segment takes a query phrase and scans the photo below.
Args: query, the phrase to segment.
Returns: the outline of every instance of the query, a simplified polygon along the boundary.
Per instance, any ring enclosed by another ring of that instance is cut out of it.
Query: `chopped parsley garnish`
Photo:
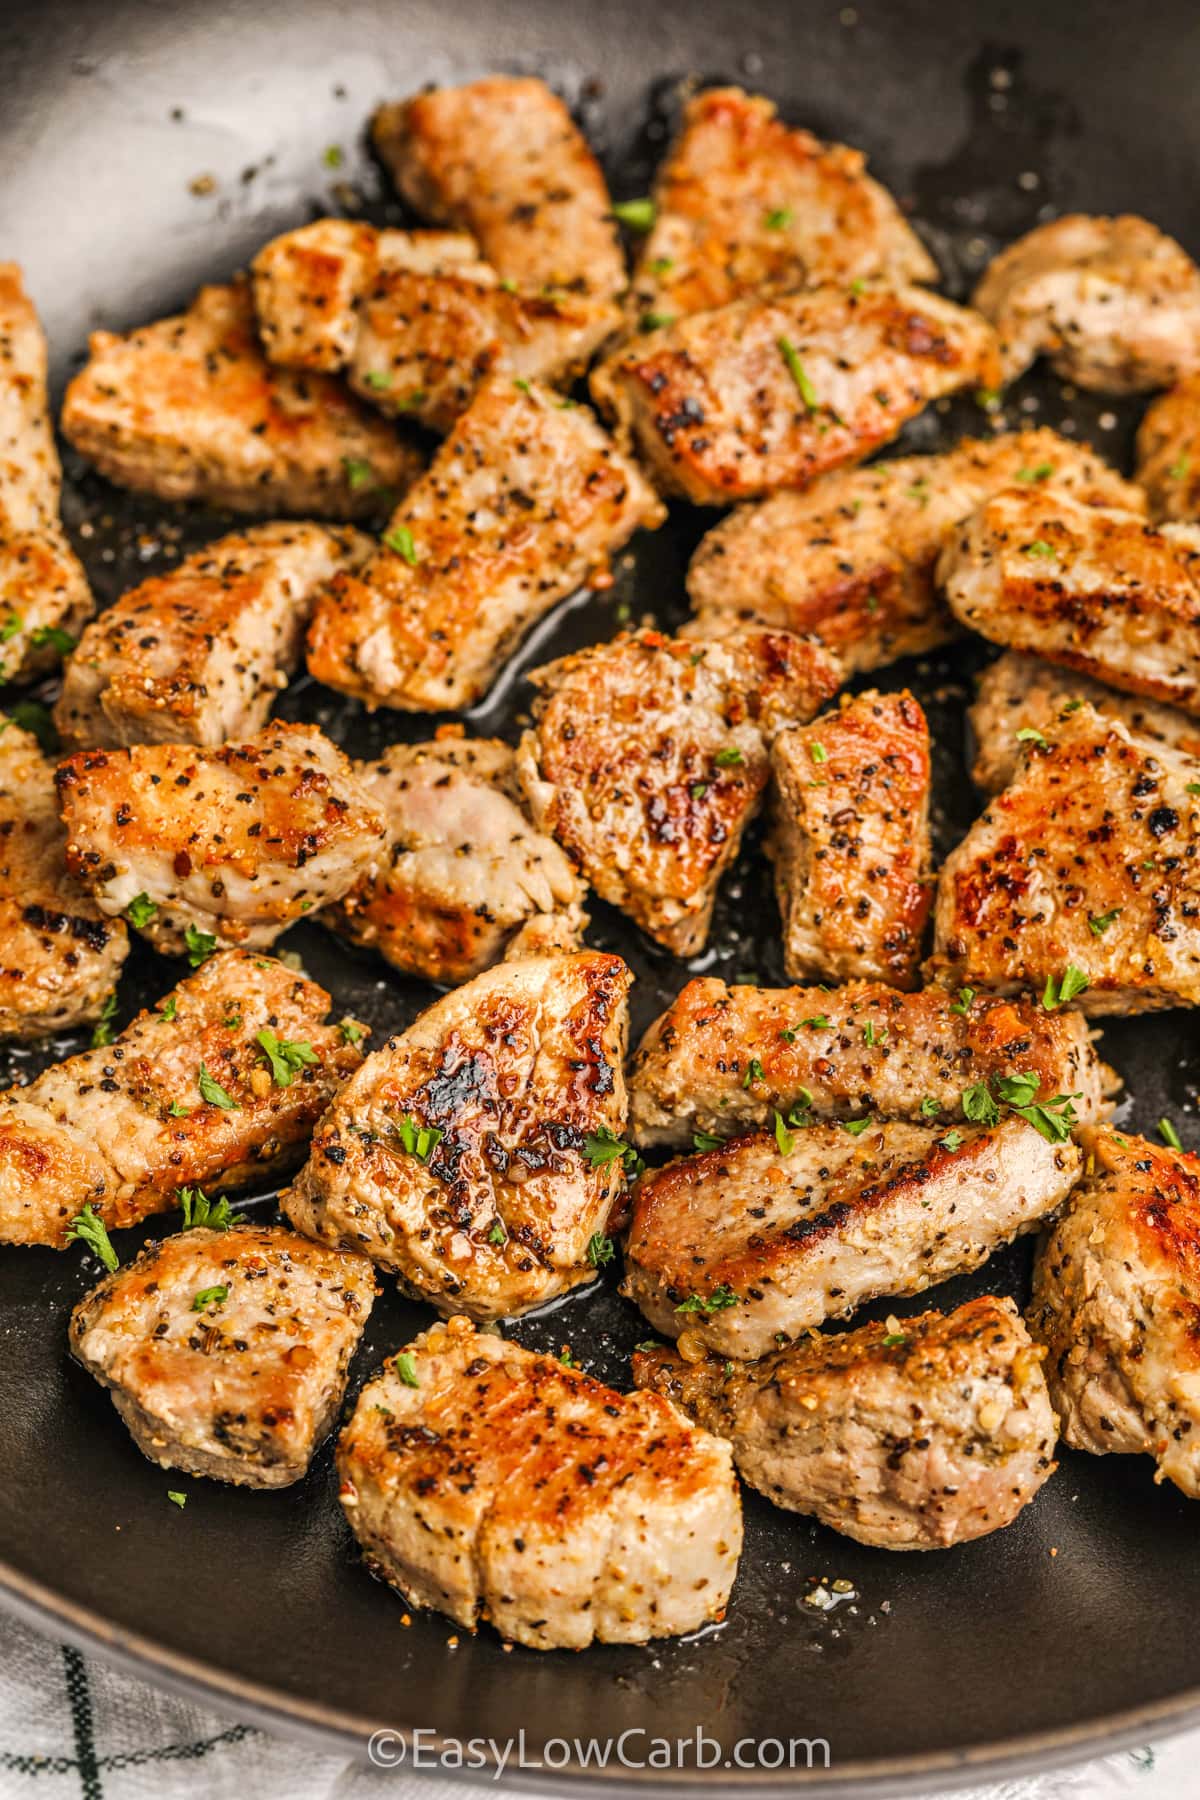
[[[196,1312],[202,1312],[210,1306],[222,1306],[228,1298],[229,1290],[227,1284],[218,1284],[198,1291],[193,1299],[191,1311]]]
[[[656,275],[662,275],[668,273],[674,266],[674,259],[669,256],[662,256],[652,260],[650,264],[650,271]]]
[[[420,1387],[420,1381],[416,1371],[415,1360],[411,1352],[405,1351],[396,1355],[393,1360],[394,1366],[397,1374],[404,1385],[414,1388]]]
[[[584,1154],[593,1168],[603,1168],[616,1161],[621,1161],[628,1176],[632,1177],[644,1170],[644,1162],[634,1147],[616,1136],[607,1126],[601,1126],[598,1131],[587,1135],[584,1144]]]
[[[106,999],[99,1018],[93,1029],[91,1040],[91,1048],[103,1048],[112,1043],[114,1036],[113,1022],[117,1012],[117,994],[115,989]]]
[[[434,1126],[420,1124],[410,1115],[406,1114],[398,1121],[395,1130],[405,1152],[416,1157],[419,1161],[427,1163],[431,1155],[444,1136],[442,1129]]]
[[[190,923],[185,930],[185,942],[191,968],[198,968],[217,950],[217,940],[216,936],[202,931]]]
[[[183,1229],[206,1228],[218,1231],[227,1231],[232,1224],[233,1216],[229,1201],[223,1196],[212,1201],[200,1187],[185,1187],[177,1190],[177,1196],[183,1216]]]
[[[806,374],[799,354],[795,347],[786,336],[781,336],[777,341],[777,346],[792,379],[807,409],[812,412],[817,410],[820,403],[811,382]]]
[[[852,1136],[859,1136],[874,1123],[869,1115],[860,1119],[842,1121],[842,1128]]]
[[[372,463],[367,459],[350,456],[343,456],[342,461],[348,487],[353,492],[378,484]]]
[[[1112,926],[1119,917],[1123,909],[1119,907],[1100,915],[1089,915],[1088,922],[1089,928],[1093,935],[1100,937]]]
[[[524,378],[514,378],[513,384],[516,389],[527,396],[532,392],[530,382]]]
[[[561,1349],[558,1359],[563,1366],[568,1369],[574,1369],[578,1366],[569,1345],[564,1345]]]
[[[820,1029],[831,1028],[831,1019],[825,1013],[806,1018],[800,1021],[800,1025],[805,1028]]]
[[[873,1021],[868,1020],[863,1029],[863,1040],[868,1047],[875,1047],[882,1044],[888,1035],[888,1028],[884,1026],[877,1028]]]
[[[23,616],[11,611],[0,626],[0,643],[8,642],[18,634],[23,628],[24,623]]]
[[[1072,1128],[1078,1121],[1072,1102],[1079,1094],[1057,1094],[1039,1103],[1036,1098],[1041,1079],[1035,1072],[1024,1072],[995,1078],[993,1084],[996,1095],[1013,1112],[1033,1126],[1046,1141],[1053,1143],[1066,1141]]]
[[[501,1247],[508,1241],[508,1234],[503,1222],[498,1219],[492,1224],[488,1234],[488,1242],[497,1247]]]
[[[964,1089],[962,1096],[962,1105],[964,1116],[970,1121],[987,1125],[993,1125],[999,1120],[999,1108],[985,1080]]]
[[[963,1135],[956,1129],[952,1129],[938,1140],[942,1147],[952,1154],[958,1151],[964,1141]]]
[[[975,997],[975,990],[964,986],[957,989],[957,998],[950,1008],[952,1012],[965,1017],[969,1012],[972,1003]]]
[[[1055,547],[1044,540],[1036,539],[1022,547],[1022,553],[1027,556],[1039,558],[1054,558],[1057,554]]]
[[[58,736],[48,707],[41,702],[33,700],[19,700],[7,708],[8,716],[4,724],[11,722],[34,735],[45,754],[53,754],[58,746]]]
[[[367,1033],[367,1028],[348,1017],[340,1021],[338,1029],[344,1041],[352,1045],[356,1046],[362,1042]]]
[[[168,1108],[168,1115],[172,1117],[185,1117],[190,1115],[190,1109],[184,1106],[177,1099],[172,1099]]]
[[[1165,1143],[1174,1150],[1182,1152],[1183,1146],[1177,1131],[1171,1120],[1164,1117],[1158,1122],[1158,1129]]]
[[[705,782],[696,782],[690,785],[690,794],[693,799],[698,800],[702,798],[708,791],[709,783]]]
[[[174,1022],[176,1018],[177,1004],[176,996],[172,994],[166,999],[159,1012],[159,1019],[164,1022]]]
[[[736,1294],[727,1284],[721,1284],[708,1296],[693,1295],[674,1308],[677,1314],[709,1314],[735,1306],[738,1302]]]
[[[781,1155],[786,1156],[790,1155],[794,1146],[794,1138],[780,1112],[776,1109],[773,1114],[774,1120],[774,1130],[777,1146]]]
[[[177,1490],[167,1490],[167,1497],[170,1502],[181,1509],[185,1508],[187,1501],[187,1496],[186,1492]]]
[[[613,1260],[616,1250],[613,1239],[602,1233],[596,1231],[589,1240],[587,1247],[587,1258],[593,1267],[600,1268]]]
[[[889,1348],[898,1347],[904,1345],[907,1341],[907,1335],[901,1332],[887,1333],[881,1341],[883,1346]]]
[[[1069,964],[1060,977],[1049,976],[1043,992],[1041,1004],[1046,1011],[1052,1011],[1069,1002],[1089,987],[1089,979],[1085,972],[1073,964]]]
[[[1016,480],[1025,483],[1034,483],[1048,478],[1055,473],[1055,464],[1048,462],[1043,462],[1035,466],[1023,468],[1016,472]]]
[[[717,751],[713,759],[716,767],[723,768],[737,766],[743,764],[745,760],[744,755],[741,749],[733,746],[728,746]]]
[[[692,1139],[693,1147],[697,1152],[707,1152],[720,1147],[725,1140],[712,1134],[701,1132],[695,1132]]]
[[[92,1204],[88,1203],[71,1221],[67,1234],[67,1241],[81,1241],[94,1253],[109,1272],[115,1272],[119,1266],[119,1258],[111,1243],[105,1223],[95,1212]]]
[[[42,626],[34,629],[30,635],[31,645],[36,648],[51,647],[63,656],[70,654],[76,646],[77,639],[62,628],[54,626]]]
[[[216,1106],[223,1111],[242,1110],[239,1106],[209,1072],[203,1062],[200,1063],[197,1079],[198,1088],[203,1101]]]
[[[924,1118],[931,1118],[937,1115],[941,1109],[940,1103],[931,1096],[925,1096],[922,1100],[920,1106],[920,1115]]]
[[[645,234],[651,230],[655,222],[656,214],[656,204],[652,197],[643,197],[612,204],[612,215],[620,223],[636,233]]]
[[[774,231],[780,231],[788,229],[793,222],[794,215],[792,209],[787,207],[771,208],[764,214],[763,223],[766,229]]]
[[[809,742],[808,749],[810,760],[815,764],[825,764],[828,759],[828,754],[823,745],[817,741]]]
[[[1017,730],[1016,741],[1032,743],[1041,748],[1047,748],[1047,740],[1041,731],[1029,726]]]
[[[373,370],[366,372],[363,378],[366,385],[376,391],[385,391],[391,387],[393,379],[391,371],[385,370]]]
[[[320,1060],[310,1043],[304,1040],[281,1040],[267,1027],[256,1033],[255,1041],[261,1048],[270,1067],[274,1084],[282,1088],[288,1087],[303,1067],[318,1065]]]
[[[235,1003],[225,1015],[222,1022],[225,1028],[232,1030],[239,1029],[243,1021],[240,1009]]]
[[[640,327],[643,332],[650,332],[660,329],[665,329],[675,322],[675,315],[658,313],[651,311],[647,311],[641,316]]]
[[[1194,796],[1200,794],[1200,782],[1187,783],[1186,789],[1187,793]]]
[[[144,891],[133,898],[125,910],[125,916],[136,929],[143,929],[158,913],[158,906]]]
[[[759,1082],[765,1080],[765,1073],[761,1060],[753,1056],[749,1061],[741,1084],[744,1089],[749,1088],[753,1082]]]
[[[400,525],[384,533],[381,540],[384,545],[395,552],[410,566],[416,566],[420,559],[411,530],[406,526]]]

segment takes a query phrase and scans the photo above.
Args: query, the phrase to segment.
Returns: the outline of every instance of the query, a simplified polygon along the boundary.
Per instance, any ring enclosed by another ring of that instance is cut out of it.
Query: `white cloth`
[[[197,1796],[205,1800],[379,1800],[385,1790],[389,1800],[478,1800],[487,1789],[439,1777],[435,1788],[427,1778],[401,1769],[387,1773],[237,1724],[130,1678],[92,1658],[39,1637],[20,1623],[3,1617],[0,1621],[0,1795],[6,1800],[158,1800]],[[1168,1740],[1161,1748],[1122,1753],[1070,1769],[961,1792],[959,1800],[1176,1800],[1194,1800],[1200,1735],[1191,1733]],[[553,1778],[547,1778],[542,1792],[553,1796]]]

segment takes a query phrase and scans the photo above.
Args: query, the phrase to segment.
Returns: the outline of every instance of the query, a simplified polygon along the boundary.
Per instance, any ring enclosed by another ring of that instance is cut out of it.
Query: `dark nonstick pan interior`
[[[917,1789],[1145,1739],[1200,1714],[1200,1573],[1194,1510],[1143,1461],[1063,1455],[1059,1474],[1010,1531],[950,1553],[898,1556],[866,1550],[747,1496],[747,1547],[728,1623],[695,1641],[541,1656],[416,1617],[364,1573],[339,1515],[328,1449],[299,1489],[254,1495],[172,1478],[141,1460],[102,1393],[65,1359],[65,1313],[94,1275],[79,1253],[7,1252],[0,1263],[0,1591],[34,1617],[262,1721],[362,1746],[376,1725],[505,1740],[523,1728],[530,1760],[546,1742],[636,1733],[690,1739],[700,1724],[723,1751],[703,1780],[714,1788],[800,1782]],[[206,278],[223,278],[273,232],[328,209],[402,217],[360,141],[365,118],[379,98],[496,68],[543,73],[569,97],[602,152],[619,197],[644,192],[685,78],[738,80],[771,93],[792,120],[866,148],[875,170],[910,202],[957,295],[993,249],[1052,209],[1142,210],[1200,251],[1200,24],[1190,0],[1068,7],[1053,0],[863,0],[854,8],[799,0],[588,0],[262,1],[242,6],[174,0],[8,0],[0,42],[0,254],[22,260],[48,328],[60,384],[96,323],[125,327],[170,310]],[[682,615],[682,569],[705,521],[684,510],[622,563],[614,590],[566,604],[539,634],[472,723],[510,733],[527,700],[518,669],[649,612],[666,624]],[[226,523],[119,495],[69,461],[68,520],[104,600]],[[1149,1131],[1168,1112],[1189,1146],[1200,1142],[1193,1108],[1200,1063],[1191,1019],[1177,1014],[1107,1025],[1104,1049],[1128,1081],[1119,1118]],[[962,706],[979,651],[886,671],[884,685],[911,684],[927,705],[937,741],[942,852],[978,809],[965,777]],[[527,1345],[570,1346],[584,1366],[627,1386],[629,1349],[645,1330],[608,1285],[512,1331]],[[341,949],[314,925],[285,940],[348,1009],[385,1031],[411,1020],[431,993]],[[704,969],[779,981],[777,918],[753,847],[725,892]],[[1041,376],[1016,389],[1007,416],[1065,426],[1124,460],[1139,409],[1071,395]],[[431,724],[363,710],[300,681],[280,710],[320,722],[356,754]],[[626,953],[636,970],[635,1025],[640,1031],[688,973],[598,906],[593,941]],[[729,1767],[738,1739],[825,1738],[829,1775]],[[372,1318],[356,1379],[429,1315],[388,1295]],[[140,947],[121,986],[121,1023],[179,973]],[[1003,1286],[1023,1297],[1029,1250],[1020,1245],[937,1299]],[[905,444],[926,449],[984,422],[970,401],[916,423]],[[617,1763],[589,1775],[612,1786],[683,1779]],[[9,1055],[0,1076],[31,1068],[29,1055]],[[183,1512],[165,1498],[179,1484],[190,1494]]]

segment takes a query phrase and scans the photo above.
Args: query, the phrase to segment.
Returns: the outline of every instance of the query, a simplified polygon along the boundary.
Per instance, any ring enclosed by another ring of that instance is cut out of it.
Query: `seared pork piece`
[[[139,1014],[112,1044],[82,1053],[51,1067],[27,1086],[0,1095],[0,1242],[65,1246],[72,1220],[88,1205],[108,1227],[125,1226],[173,1207],[181,1187],[218,1185],[228,1190],[269,1179],[295,1162],[338,1086],[363,1058],[339,1027],[322,1023],[331,1001],[326,991],[273,960],[232,950],[211,957],[153,1008]]]
[[[568,921],[569,937],[578,936],[583,890],[561,848],[533,827],[519,804],[513,750],[499,740],[445,737],[425,744],[391,746],[377,762],[359,767],[362,784],[386,818],[390,847],[380,869],[363,878],[326,921],[357,944],[375,948],[400,970],[448,985],[460,984],[498,961],[523,927],[535,921]]]
[[[607,190],[599,165],[562,101],[540,79],[491,75],[460,87],[435,89],[378,108],[371,125],[374,145],[402,196],[424,217],[472,233],[486,259],[502,276],[532,288],[559,288],[611,298],[626,286],[626,272]]]
[[[720,877],[736,857],[743,832],[759,805],[768,779],[768,745],[782,723],[809,718],[840,684],[836,661],[813,642],[753,629],[703,647],[649,630],[561,658],[528,676],[539,691],[533,728],[518,748],[518,770],[537,826],[554,836],[598,895],[625,910],[649,935],[681,957],[696,953],[706,940]]]
[[[385,855],[386,821],[341,751],[312,726],[277,723],[249,742],[202,751],[182,744],[145,744],[118,750],[80,752],[61,763],[57,775],[59,799],[68,834],[67,867],[88,888],[106,917],[124,914],[156,947],[169,953],[191,948],[194,932],[210,932],[227,942],[263,949],[298,919],[343,896]]]
[[[747,1136],[646,1173],[635,1189],[622,1292],[635,1301],[652,1325],[669,1336],[686,1336],[725,1357],[755,1358],[881,1296],[912,1294],[981,1265],[998,1246],[1035,1227],[1063,1201],[1081,1171],[1082,1155],[1073,1141],[1051,1143],[1021,1117],[1009,1116],[993,1127],[956,1129],[892,1122],[850,1132],[842,1125],[824,1124]]]
[[[337,576],[318,604],[309,634],[308,666],[317,679],[367,702],[416,711],[461,709],[485,693],[502,662],[526,631],[557,602],[577,589],[641,526],[655,528],[666,513],[633,462],[620,455],[587,408],[568,406],[544,388],[496,375],[483,383],[424,477],[393,516],[381,547],[359,574]]]
[[[615,303],[570,294],[520,293],[476,257],[472,238],[448,233],[382,230],[350,220],[324,219],[271,241],[254,260],[255,303],[269,360],[287,366],[346,371],[352,389],[381,409],[447,432],[464,409],[485,373],[494,372],[561,383],[581,374],[593,352],[621,321]]]
[[[1045,1353],[1033,1344],[1012,1299],[984,1295],[947,1314],[934,1312],[807,1339],[748,1364],[717,1359],[688,1360],[666,1347],[637,1352],[632,1363],[637,1384],[672,1399],[701,1425],[732,1442],[736,1467],[745,1480],[779,1506],[808,1515],[862,1543],[893,1550],[939,1549],[978,1538],[1010,1524],[1053,1472],[1057,1427],[1041,1365]]]
[[[938,575],[950,607],[962,624],[1011,649],[1034,652],[1113,686],[1200,713],[1200,525],[1169,524],[1156,531],[1133,513],[1090,506],[1050,490],[1037,494],[1008,490],[992,498],[957,531],[939,558]]]
[[[684,108],[681,130],[655,181],[655,224],[643,243],[631,292],[634,316],[683,314],[716,308],[750,293],[764,296],[883,274],[898,282],[937,280],[938,269],[886,190],[867,175],[864,154],[840,144],[825,144],[806,131],[785,126],[771,101],[730,86],[695,95]]]
[[[25,291],[20,268],[14,263],[0,263],[0,681],[30,680],[52,668],[95,607],[85,574],[70,546],[59,517],[61,471],[48,408],[46,343],[33,305]]]
[[[1074,1011],[1049,1013],[1031,999],[1010,1000],[933,988],[907,995],[882,984],[777,989],[737,986],[710,977],[691,980],[644,1036],[630,1071],[631,1135],[639,1146],[689,1147],[695,1135],[720,1138],[771,1122],[773,1111],[843,1119],[870,1112],[882,1117],[950,1123],[961,1119],[965,1089],[1025,1071],[1037,1075],[1039,1092],[1076,1094],[1075,1110],[1085,1122],[1099,1117],[1116,1078],[1099,1059],[1084,1022]]]
[[[861,461],[933,400],[967,385],[992,385],[996,372],[994,337],[983,320],[939,297],[914,288],[868,287],[858,293],[839,286],[767,300],[751,298],[650,329],[598,366],[590,379],[594,397],[632,437],[661,491],[701,504],[724,505],[784,487],[803,487],[826,471]]]
[[[739,507],[705,536],[693,557],[686,578],[700,633],[710,635],[751,620],[817,637],[838,654],[849,672],[875,669],[903,655],[922,654],[946,640],[957,628],[942,601],[934,579],[938,554],[955,528],[994,492],[1013,483],[1039,485],[1048,481],[1090,503],[1144,510],[1145,496],[1089,450],[1045,428],[965,441],[942,455],[897,458],[824,476],[805,492],[784,490],[759,503]]]
[[[1196,1347],[1196,1322],[1200,1301],[1200,1164],[1196,1157],[1105,1126],[1082,1134],[1088,1169],[1063,1214],[1040,1246],[1028,1319],[1034,1335],[1048,1347],[1047,1378],[1066,1444],[1096,1454],[1150,1454],[1157,1462],[1156,1481],[1169,1479],[1189,1497],[1200,1498],[1200,1375]]]
[[[444,1313],[463,1312],[480,1321],[520,1313],[594,1278],[588,1247],[621,1200],[626,1099],[623,1069],[630,971],[616,956],[585,953],[526,958],[503,963],[440,999],[409,1027],[372,1054],[319,1124],[309,1159],[283,1203],[289,1220],[307,1235],[366,1255]]]
[[[318,1446],[337,1420],[353,1355],[374,1302],[374,1275],[367,1259],[326,1249],[279,1227],[240,1224],[229,1230],[190,1229],[148,1246],[132,1264],[106,1277],[73,1311],[69,1332],[72,1354],[106,1388],[141,1452],[158,1466],[255,1488],[285,1487],[303,1477]]]
[[[1036,732],[1048,738],[1053,736],[1061,717],[1077,711],[1084,701],[1099,713],[1122,721],[1134,736],[1153,740],[1200,757],[1200,723],[1175,708],[1120,692],[1086,676],[1023,653],[1005,652],[984,670],[969,716],[977,750],[971,779],[987,793],[994,793],[1015,779],[1023,764],[1025,739],[1018,739],[1018,732]]]
[[[333,377],[275,369],[266,360],[256,337],[249,286],[239,284],[203,288],[186,312],[122,335],[101,331],[91,334],[88,362],[67,387],[61,422],[64,434],[110,481],[169,500],[197,499],[238,512],[272,514],[284,511],[345,520],[378,512],[380,489],[403,493],[423,465],[419,451]]]
[[[43,757],[34,737],[0,714],[0,1038],[34,1038],[96,1020],[115,986],[129,947],[125,924],[104,918],[81,884],[66,874],[66,834],[59,819],[53,769]]]
[[[304,631],[318,586],[341,569],[357,567],[368,555],[371,541],[356,532],[328,530],[315,525],[275,523],[223,538],[189,556],[168,574],[149,579],[121,597],[87,628],[66,668],[62,692],[53,712],[64,745],[85,750],[154,742],[189,743],[209,748],[264,728],[275,696],[301,661]]]
[[[1034,746],[1015,781],[995,797],[942,868],[935,912],[935,947],[931,969],[942,978],[1004,990],[1030,986],[1053,1003],[1057,993],[1090,1014],[1127,1014],[1200,1002],[1200,760],[1156,742],[1132,736],[1123,724],[1084,705],[1057,721],[1045,747]]]
[[[583,1648],[593,1642],[640,1642],[695,1630],[724,1615],[742,1544],[741,1508],[728,1445],[692,1425],[672,1403],[656,1394],[623,1395],[557,1359],[473,1330],[457,1317],[410,1342],[364,1389],[337,1448],[341,1503],[373,1571],[393,1585],[410,1605],[436,1608],[466,1628],[487,1621],[508,1639],[536,1649]]]
[[[779,732],[770,751],[775,796],[768,849],[775,866],[775,887],[784,924],[784,969],[792,980],[825,977],[833,981],[878,979],[902,987],[914,987],[925,923],[932,901],[929,801],[931,777],[929,732],[924,711],[906,690],[900,694],[861,693],[808,725]]]
[[[1180,382],[1151,404],[1144,415],[1137,437],[1137,478],[1148,494],[1155,518],[1162,519],[1200,520],[1200,373]]]
[[[1129,215],[1114,217],[1070,214],[1037,227],[999,254],[987,268],[972,297],[972,305],[995,324],[1000,341],[1004,382],[1012,381],[1042,354],[1048,356],[1058,374],[1086,389],[1127,394],[1167,385],[1200,367],[1200,270],[1179,244],[1145,219]]]

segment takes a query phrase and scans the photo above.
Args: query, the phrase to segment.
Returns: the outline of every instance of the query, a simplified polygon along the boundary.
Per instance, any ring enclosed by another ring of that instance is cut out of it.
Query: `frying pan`
[[[747,1496],[747,1549],[727,1624],[693,1641],[540,1656],[416,1616],[364,1572],[337,1509],[328,1448],[298,1489],[257,1495],[170,1477],[141,1460],[105,1398],[64,1356],[64,1318],[95,1273],[78,1254],[20,1251],[0,1260],[0,1598],[51,1630],[262,1724],[359,1750],[377,1726],[458,1738],[525,1736],[527,1763],[547,1751],[554,1773],[519,1780],[622,1790],[700,1782],[718,1793],[797,1785],[841,1794],[920,1790],[1138,1743],[1200,1718],[1200,1576],[1195,1511],[1142,1460],[1064,1455],[1058,1475],[1010,1530],[953,1552],[902,1556],[870,1551]],[[791,119],[867,149],[876,171],[912,205],[957,294],[990,251],[1052,209],[1141,210],[1200,251],[1200,24],[1192,0],[1094,0],[1086,10],[1045,0],[821,0],[589,0],[337,0],[264,0],[241,6],[206,0],[8,0],[0,42],[0,253],[21,259],[49,330],[59,386],[96,322],[123,328],[163,313],[242,263],[266,236],[324,210],[357,209],[381,222],[403,217],[361,143],[362,124],[378,99],[495,68],[543,73],[567,95],[601,151],[619,197],[644,192],[684,79],[736,79],[771,93]],[[705,521],[684,509],[623,561],[614,590],[569,601],[540,631],[471,722],[511,733],[528,697],[519,670],[651,610],[666,625],[682,616],[682,570]],[[103,601],[228,522],[119,495],[68,460],[67,518]],[[1146,1130],[1165,1112],[1197,1143],[1191,1106],[1200,1065],[1192,1022],[1180,1014],[1107,1024],[1104,1049],[1128,1082],[1119,1118]],[[929,662],[885,672],[885,685],[911,683],[928,707],[937,743],[940,853],[979,811],[964,776],[963,700],[981,649],[960,646]],[[645,1329],[606,1285],[511,1330],[526,1345],[573,1349],[583,1366],[627,1386],[629,1349]],[[306,926],[286,940],[344,1007],[384,1031],[404,1026],[432,995]],[[780,982],[777,920],[753,845],[723,895],[704,969]],[[1008,415],[1074,428],[1119,460],[1139,409],[1071,395],[1041,376],[1022,383]],[[701,1724],[723,1755],[706,1771],[583,1766],[560,1742],[641,1733],[687,1740]],[[317,720],[358,755],[432,724],[363,710],[302,680],[283,699],[285,715]],[[599,906],[592,941],[624,952],[635,968],[637,1030],[679,989],[688,972]],[[738,1739],[824,1738],[831,1768],[727,1767]],[[387,1295],[370,1323],[355,1382],[429,1315]],[[951,1303],[989,1286],[1025,1295],[1030,1248],[1019,1244],[937,1297]],[[121,1023],[179,974],[139,945],[121,987]],[[982,421],[970,402],[911,427],[904,446],[931,448]],[[8,1052],[0,1077],[29,1072],[39,1056]],[[182,1513],[165,1496],[180,1484],[190,1495]]]

